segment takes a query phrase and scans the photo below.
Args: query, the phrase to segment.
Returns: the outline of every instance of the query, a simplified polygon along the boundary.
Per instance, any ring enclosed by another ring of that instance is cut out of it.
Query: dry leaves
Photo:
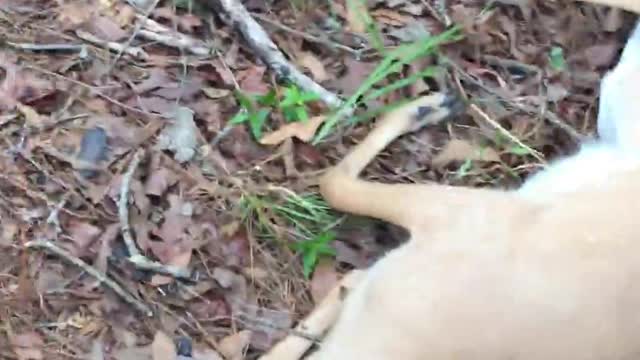
[[[251,338],[251,331],[245,330],[241,331],[233,334],[226,337],[220,341],[218,345],[218,349],[226,359],[233,360],[241,360],[244,358],[244,354],[250,342]]]
[[[499,154],[492,148],[488,147],[480,147],[466,140],[457,139],[453,139],[448,142],[438,155],[433,158],[432,162],[433,166],[440,167],[446,166],[452,162],[460,162],[468,160],[472,160],[494,162],[499,162],[500,160]]]
[[[165,128],[158,138],[158,147],[163,150],[169,150],[173,152],[175,160],[181,163],[189,161],[195,156],[198,142],[198,129],[194,121],[194,114],[191,109],[181,106],[176,109],[174,118],[170,126]]]
[[[44,359],[43,353],[44,343],[41,335],[34,331],[14,335],[9,338],[12,348],[19,360],[39,360]]]
[[[298,63],[309,70],[316,81],[320,83],[323,82],[329,78],[323,62],[310,52],[302,52],[299,56]]]
[[[309,118],[306,122],[295,122],[286,124],[274,131],[265,135],[260,139],[260,143],[264,145],[278,145],[287,139],[295,137],[304,142],[308,142],[312,140],[318,128],[325,120],[327,116],[322,115]]]

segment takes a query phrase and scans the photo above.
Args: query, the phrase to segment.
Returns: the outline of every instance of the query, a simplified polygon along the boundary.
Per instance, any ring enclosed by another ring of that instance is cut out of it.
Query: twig
[[[134,30],[130,36],[124,44],[122,50],[118,52],[116,56],[106,72],[106,74],[110,74],[115,67],[121,56],[122,56],[125,49],[129,48],[129,47],[135,38],[143,23],[138,22]],[[151,13],[156,7],[160,0],[153,0],[153,3],[151,3],[144,13],[144,19],[147,19]]]
[[[145,304],[134,297],[119,284],[109,278],[103,273],[67,251],[48,240],[36,240],[30,241],[24,245],[28,248],[39,248],[47,250],[77,266],[95,278],[101,283],[105,285],[113,291],[125,301],[148,316],[153,316],[152,310]]]
[[[532,106],[511,100],[498,91],[487,86],[470,75],[455,62],[448,58],[443,58],[446,64],[450,65],[453,69],[467,80],[478,86],[485,91],[492,95],[522,111],[532,114],[537,114],[542,116],[553,125],[563,130],[577,142],[582,142],[585,138],[585,137],[563,121],[554,113],[550,111],[544,111],[542,113]]]
[[[95,87],[91,85],[78,80],[73,79],[68,77],[49,70],[44,69],[35,65],[28,64],[23,67],[45,74],[52,76],[71,83],[85,88],[91,91],[91,93],[96,95],[111,103],[120,107],[123,109],[147,116],[154,117],[158,117],[162,118],[167,116],[154,114],[128,105],[105,94],[101,92]]]
[[[472,103],[469,107],[472,111],[481,117],[484,121],[488,123],[495,128],[502,134],[516,144],[521,147],[525,149],[529,152],[539,161],[543,164],[546,164],[546,160],[545,160],[543,155],[534,149],[528,146],[494,120],[479,107]]]
[[[11,47],[17,50],[30,51],[39,52],[37,51],[50,52],[71,52],[86,53],[87,51],[86,46],[82,44],[45,44],[23,43],[16,43],[7,41],[6,44]]]
[[[362,51],[350,47],[330,40],[325,38],[312,35],[295,29],[281,23],[273,20],[266,16],[262,14],[256,13],[251,13],[251,15],[260,20],[266,23],[279,29],[300,37],[311,42],[319,43],[324,45],[332,49],[339,49],[349,53],[353,55],[358,58],[362,55]]]
[[[209,3],[222,14],[227,16],[220,16],[229,25],[239,31],[249,46],[264,63],[281,78],[290,80],[305,91],[315,93],[330,107],[338,108],[344,103],[338,96],[324,88],[305,75],[295,67],[287,61],[284,55],[270,38],[263,28],[254,20],[246,9],[239,0],[209,0]]]
[[[147,60],[149,56],[142,48],[138,47],[134,47],[130,46],[128,47],[124,44],[103,40],[97,37],[92,34],[85,31],[80,30],[76,30],[76,35],[81,39],[95,45],[104,47],[112,51],[120,53],[125,53],[135,59],[142,60]]]
[[[139,150],[134,155],[128,169],[122,177],[120,192],[120,197],[118,203],[118,214],[122,235],[129,254],[128,260],[137,268],[182,279],[190,279],[190,271],[181,267],[163,264],[149,259],[140,253],[131,234],[131,230],[129,222],[128,202],[128,198],[131,180],[144,155],[144,150]]]
[[[146,18],[142,15],[136,15],[141,24],[142,28],[138,31],[138,35],[148,40],[154,41],[170,47],[181,49],[185,49],[195,55],[204,56],[212,55],[214,51],[213,47],[209,46],[204,42],[189,36],[173,30],[151,19]]]

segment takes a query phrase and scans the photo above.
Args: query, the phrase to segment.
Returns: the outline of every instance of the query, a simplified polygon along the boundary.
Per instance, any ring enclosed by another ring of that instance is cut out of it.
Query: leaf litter
[[[3,330],[0,336],[0,356],[22,359],[179,359],[191,348],[193,359],[253,359],[272,345],[335,285],[345,268],[362,268],[407,239],[400,231],[374,221],[355,222],[325,213],[307,194],[315,192],[313,176],[343,156],[370,131],[369,122],[347,123],[318,145],[312,141],[327,115],[326,108],[315,103],[304,104],[305,121],[289,121],[302,107],[285,115],[274,104],[257,140],[246,123],[227,128],[229,122],[242,108],[237,92],[268,97],[272,90],[280,97],[284,88],[271,70],[250,51],[239,36],[208,11],[161,0],[149,17],[191,38],[216,45],[211,57],[195,57],[157,42],[135,37],[129,45],[143,48],[149,57],[135,59],[108,46],[128,41],[137,28],[137,13],[127,2],[66,0],[50,2],[0,1],[2,32],[10,43],[87,45],[87,54],[51,51],[33,52],[4,47],[0,53],[0,147],[0,263],[4,264],[0,280]],[[596,91],[602,74],[615,62],[633,21],[627,14],[583,4],[536,1],[499,1],[487,8],[476,2],[450,1],[444,15],[426,1],[383,0],[363,2],[341,0],[294,11],[288,1],[254,2],[250,9],[282,26],[265,27],[291,60],[317,82],[346,97],[355,94],[380,63],[379,46],[392,47],[443,31],[446,17],[463,27],[466,39],[441,47],[444,63],[431,56],[401,68],[375,88],[380,97],[363,101],[365,111],[453,83],[494,122],[486,123],[481,117],[466,115],[451,123],[398,139],[366,169],[364,176],[390,182],[435,182],[458,185],[512,187],[542,166],[530,148],[548,159],[575,149],[577,139],[557,125],[557,119],[580,135],[593,134],[597,107]],[[25,241],[46,239],[117,282],[137,299],[157,310],[153,318],[144,317],[77,266],[41,252],[20,250]],[[191,282],[136,269],[129,262],[118,207],[124,200],[129,210],[129,224],[139,251],[162,264],[191,269]],[[128,199],[120,199],[121,188],[133,154],[141,148],[147,153],[130,179]],[[319,241],[313,234],[333,239],[318,259],[304,253],[306,245]],[[429,80],[416,75],[439,62],[445,74]],[[410,86],[385,93],[383,87],[413,76],[419,79]],[[105,42],[99,46],[85,44],[75,36],[83,31]]]

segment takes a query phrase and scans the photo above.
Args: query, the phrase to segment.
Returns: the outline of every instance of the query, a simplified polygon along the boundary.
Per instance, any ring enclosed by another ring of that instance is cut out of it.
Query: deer
[[[512,190],[429,184],[390,184],[367,181],[359,177],[363,169],[396,138],[456,118],[466,107],[458,95],[446,91],[424,95],[383,115],[363,141],[319,178],[321,196],[336,210],[381,219],[409,230],[410,239],[378,260],[370,269],[349,271],[308,316],[298,323],[296,330],[315,338],[325,336],[309,360],[344,360],[349,359],[390,360],[456,359],[491,360],[640,359],[640,130],[640,22],[629,37],[617,64],[601,80],[596,130],[599,136],[584,142],[574,154],[550,162],[546,168],[528,177],[520,187]],[[290,360],[303,358],[315,344],[313,340],[291,333],[262,356],[261,360]],[[595,3],[640,13],[640,0],[588,0]]]

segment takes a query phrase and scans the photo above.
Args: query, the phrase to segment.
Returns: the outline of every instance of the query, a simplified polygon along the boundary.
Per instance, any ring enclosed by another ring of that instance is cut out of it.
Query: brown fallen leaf
[[[17,110],[24,116],[25,120],[28,125],[36,127],[41,126],[46,122],[45,116],[39,114],[36,110],[29,106],[24,105],[18,102],[16,105]]]
[[[221,340],[218,346],[218,349],[226,359],[233,360],[243,360],[243,354],[250,342],[252,332],[248,330],[244,330],[233,334],[226,337]]]
[[[298,60],[299,64],[308,69],[311,73],[314,79],[318,82],[322,82],[328,79],[328,75],[324,65],[316,56],[309,52],[302,52]]]
[[[453,139],[447,143],[441,152],[432,159],[432,164],[436,167],[442,167],[447,165],[452,162],[457,161],[475,160],[493,162],[499,162],[500,158],[497,152],[493,148],[487,147],[482,148],[466,140],[458,139]]]
[[[16,355],[19,360],[39,360],[44,358],[42,350],[44,346],[44,342],[41,336],[37,332],[33,331],[31,332],[27,332],[11,336],[9,340]]]
[[[125,39],[129,34],[119,26],[119,24],[110,18],[105,16],[98,16],[93,18],[90,24],[91,32],[98,37],[107,41],[119,41]]]
[[[371,14],[378,22],[389,25],[394,26],[402,26],[412,21],[413,17],[401,14],[398,12],[393,10],[381,8],[382,9],[377,9],[371,12]]]
[[[154,339],[151,345],[153,360],[175,360],[177,357],[177,352],[176,347],[172,339],[168,335],[161,331],[157,331],[154,337]]]
[[[231,94],[231,91],[227,89],[218,88],[210,87],[202,87],[202,92],[208,97],[212,99],[218,99],[226,97]]]
[[[260,139],[260,143],[264,145],[278,145],[287,139],[295,137],[304,142],[307,142],[311,140],[319,126],[323,123],[326,118],[323,114],[319,116],[316,116],[309,119],[305,122],[295,122],[286,124],[278,129],[265,135]]]

